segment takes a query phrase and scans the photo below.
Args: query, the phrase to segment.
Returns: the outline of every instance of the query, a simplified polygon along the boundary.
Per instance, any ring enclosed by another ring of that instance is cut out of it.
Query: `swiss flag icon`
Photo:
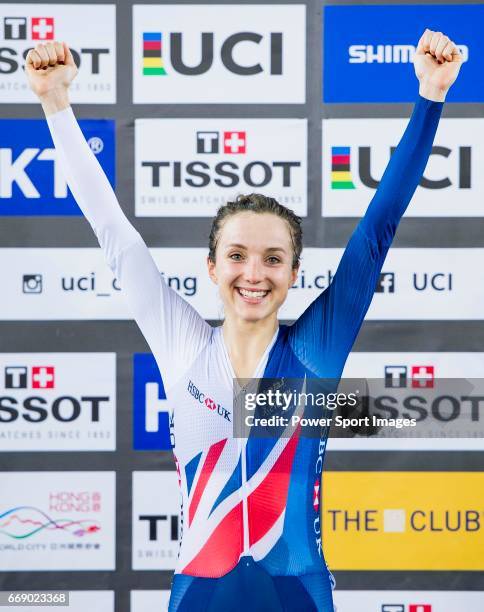
[[[231,132],[224,131],[223,136],[224,154],[246,154],[246,131],[229,131]]]
[[[32,17],[31,27],[32,31],[32,40],[54,40],[54,17]]]
[[[434,366],[412,366],[411,370],[412,388],[434,388]]]
[[[54,374],[55,370],[53,366],[32,366],[32,388],[45,389],[49,389],[54,388],[54,383],[55,379]]]
[[[429,604],[410,604],[409,607],[409,612],[432,612],[432,606]]]

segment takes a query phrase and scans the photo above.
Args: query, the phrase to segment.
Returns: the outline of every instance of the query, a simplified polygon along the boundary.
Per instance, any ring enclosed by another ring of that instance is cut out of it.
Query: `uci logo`
[[[279,32],[264,35],[254,32],[240,32],[232,34],[216,46],[214,40],[214,32],[202,32],[199,40],[187,39],[188,35],[178,32],[167,34],[160,32],[143,32],[143,76],[166,76],[170,71],[187,76],[199,76],[208,73],[215,62],[220,60],[225,69],[235,75],[250,76],[266,72],[272,75],[283,75],[283,34]],[[197,49],[201,48],[196,62],[191,62],[189,66],[183,58],[187,56],[187,49],[188,45],[195,45]],[[260,61],[250,63],[249,58],[253,58],[255,49],[259,53]],[[171,68],[165,67],[168,60]]]

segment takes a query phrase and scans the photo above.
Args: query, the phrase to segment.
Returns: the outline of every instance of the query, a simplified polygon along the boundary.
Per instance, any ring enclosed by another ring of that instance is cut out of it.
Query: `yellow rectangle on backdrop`
[[[352,180],[351,172],[347,171],[332,171],[331,174],[331,180],[337,182],[351,182]]]
[[[325,472],[323,476],[323,543],[325,558],[331,570],[484,570],[484,472]]]

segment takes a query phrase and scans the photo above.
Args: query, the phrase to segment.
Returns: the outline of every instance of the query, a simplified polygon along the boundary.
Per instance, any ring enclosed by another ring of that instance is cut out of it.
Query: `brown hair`
[[[280,204],[273,198],[261,194],[253,193],[248,195],[238,195],[235,201],[227,203],[219,208],[216,215],[213,220],[209,238],[209,259],[215,263],[216,257],[216,249],[219,236],[224,221],[229,217],[241,212],[252,212],[257,214],[268,213],[273,214],[283,219],[288,223],[293,250],[292,268],[297,268],[302,250],[302,239],[301,218],[291,210]]]

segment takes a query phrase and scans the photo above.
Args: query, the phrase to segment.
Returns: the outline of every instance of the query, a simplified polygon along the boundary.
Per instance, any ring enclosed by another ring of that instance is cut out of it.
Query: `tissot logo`
[[[105,56],[110,54],[110,48],[80,48],[70,47],[74,60],[78,68],[82,68],[83,71],[87,71],[91,75],[100,75],[105,65]],[[2,47],[0,50],[0,74],[5,75],[10,75],[17,72],[21,68],[22,60],[25,60],[30,49],[27,47],[21,54],[21,60],[16,50],[8,47]]]
[[[410,368],[410,380],[412,388],[434,388],[435,373],[433,365],[412,365]],[[390,388],[406,388],[408,385],[408,367],[404,365],[389,365],[384,368],[385,387]]]
[[[54,39],[54,17],[36,17],[28,18],[15,16],[17,17],[4,17],[4,40],[27,40],[27,24],[30,23],[30,27],[29,31],[31,40],[36,41],[46,41]]]
[[[92,104],[103,103],[112,103],[116,102],[115,87],[115,4],[94,5],[84,4],[43,4],[39,3],[17,4],[8,4],[0,3],[0,62],[1,90],[0,103],[34,103],[34,95],[28,85],[24,72],[25,62],[28,52],[38,44],[50,43],[55,40],[63,40],[68,41],[74,60],[79,69],[79,73],[70,91],[72,101]],[[80,27],[86,20],[86,10],[89,16],[89,27]]]
[[[115,355],[98,353],[25,353],[15,354],[3,353],[0,357],[1,378],[0,383],[0,423],[1,451],[38,451],[115,450]]]
[[[134,5],[133,10],[133,98],[135,103],[305,103],[305,7],[294,5],[233,5],[229,4],[207,5],[180,5],[163,3],[159,5]]]
[[[160,216],[160,210],[178,216],[207,216],[209,212],[215,214],[217,206],[244,190],[267,190],[282,203],[294,209],[297,214],[305,214],[306,166],[306,126],[303,120],[234,120],[230,119],[208,120],[181,119],[172,121],[147,119],[136,121],[136,213],[145,216]]]
[[[163,537],[163,539],[166,539],[166,529],[167,531],[169,540],[173,542],[178,541],[180,536],[179,531],[179,526],[180,518],[178,514],[170,515],[161,515],[155,514],[151,515],[147,514],[141,514],[137,519],[147,525],[147,539],[152,542],[160,539],[159,533],[161,529],[165,530]]]
[[[188,186],[196,188],[204,188],[214,183],[219,187],[232,188],[243,182],[252,187],[265,187],[273,182],[282,183],[282,187],[291,188],[297,169],[301,167],[301,161],[278,160],[254,161],[240,166],[232,161],[223,161],[215,164],[213,169],[206,163],[202,161],[191,161],[185,164],[181,161],[153,161],[141,161],[141,166],[150,170],[152,187],[165,187],[165,181],[174,187],[181,188]],[[242,155],[248,153],[246,145],[247,139],[247,131],[202,132],[197,130],[195,153],[206,154]]]
[[[220,151],[220,141],[222,141],[224,154],[246,154],[246,131],[229,131],[220,133],[212,131],[198,131],[196,135],[197,146],[195,151],[200,154],[218,154]]]
[[[31,373],[30,380],[30,387],[34,389],[53,389],[55,385],[55,368],[51,366],[34,366],[30,368]],[[27,381],[29,368],[22,366],[7,366],[5,369],[5,389],[26,389],[28,385]]]
[[[175,568],[183,526],[180,504],[181,500],[181,494],[177,482],[177,477],[175,471],[133,471],[132,494],[132,567],[136,570],[153,570],[158,569],[171,570]]]

